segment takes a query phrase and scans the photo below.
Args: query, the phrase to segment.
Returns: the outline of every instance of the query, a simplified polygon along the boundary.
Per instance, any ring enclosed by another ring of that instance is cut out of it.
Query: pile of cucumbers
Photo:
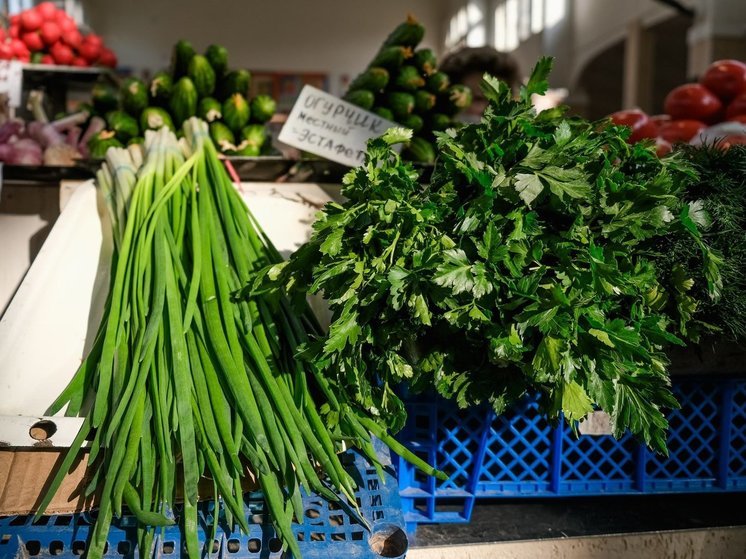
[[[173,47],[171,67],[168,71],[157,72],[147,84],[139,78],[131,77],[124,80],[118,92],[102,83],[94,87],[92,103],[94,111],[106,120],[106,129],[92,138],[89,144],[92,157],[102,156],[110,146],[118,147],[141,142],[146,130],[156,130],[164,126],[177,132],[186,120],[195,116],[207,121],[212,138],[221,151],[228,155],[255,156],[266,154],[270,148],[266,126],[276,110],[276,100],[265,94],[249,99],[251,73],[246,69],[232,70],[228,69],[228,52],[223,46],[210,45],[203,54],[198,54],[189,42],[181,39]]]
[[[448,75],[438,69],[436,57],[431,49],[417,47],[424,37],[425,29],[411,14],[406,21],[397,26],[384,42],[381,48],[368,67],[352,81],[344,99],[364,109],[372,111],[385,118],[396,122],[413,130],[414,136],[402,155],[409,160],[424,163],[431,163],[435,160],[434,133],[448,128],[456,124],[454,117],[459,112],[469,107],[472,101],[472,92],[467,86],[460,84],[451,84]]]

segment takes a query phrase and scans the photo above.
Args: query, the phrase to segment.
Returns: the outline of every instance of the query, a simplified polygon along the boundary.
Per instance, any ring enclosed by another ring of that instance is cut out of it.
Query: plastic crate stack
[[[554,427],[538,413],[537,400],[530,398],[498,418],[487,407],[460,411],[455,404],[436,397],[411,399],[406,403],[410,419],[399,437],[403,443],[450,476],[448,481],[442,482],[424,476],[402,461],[397,462],[400,493],[405,521],[410,532],[420,523],[461,523],[469,521],[476,498],[505,498],[734,491],[746,491],[746,378],[708,378],[675,379],[673,389],[682,409],[669,412],[669,458],[656,455],[628,435],[617,441],[610,435],[575,435],[565,422]]]
[[[375,469],[356,452],[348,451],[344,457],[344,463],[358,483],[356,497],[361,515],[370,525],[370,530],[357,520],[354,512],[344,499],[340,504],[329,503],[316,495],[303,495],[304,514],[303,523],[292,526],[305,559],[328,559],[334,557],[353,557],[357,559],[376,559],[380,557],[404,557],[408,544],[394,475],[388,453],[379,447],[379,456],[386,467],[384,480],[379,479]],[[81,513],[72,515],[44,516],[34,525],[31,515],[0,518],[0,559],[55,557],[59,559],[77,559],[84,554],[92,519],[92,514]],[[265,512],[261,492],[246,495],[245,503],[250,529],[249,535],[230,531],[222,514],[218,517],[219,527],[216,539],[207,548],[211,556],[233,559],[283,559],[290,557],[281,553],[281,544]],[[136,533],[137,524],[133,516],[124,516],[114,522],[110,531],[105,558],[139,558]],[[178,558],[183,554],[180,529],[176,526],[164,529],[154,544],[153,557]],[[214,507],[211,501],[200,505],[200,544],[205,544],[212,532]]]

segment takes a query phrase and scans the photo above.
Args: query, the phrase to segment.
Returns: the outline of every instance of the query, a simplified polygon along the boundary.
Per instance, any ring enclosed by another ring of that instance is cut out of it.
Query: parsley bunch
[[[417,173],[396,154],[391,145],[407,140],[408,130],[395,129],[369,143],[366,164],[349,172],[344,181],[345,204],[328,204],[314,226],[314,236],[286,262],[266,271],[255,285],[267,287],[267,280],[302,297],[307,292],[323,292],[334,314],[328,334],[308,344],[302,354],[331,375],[366,408],[395,430],[406,418],[395,388],[403,381],[415,389],[433,388],[464,407],[487,401],[500,413],[529,390],[540,392],[544,411],[552,418],[563,416],[574,424],[598,406],[610,413],[617,437],[628,429],[654,448],[665,453],[666,408],[678,406],[670,391],[665,345],[683,343],[675,334],[675,320],[663,313],[669,296],[649,255],[650,240],[685,230],[702,253],[704,288],[715,295],[719,281],[717,262],[702,241],[696,225],[707,218],[701,207],[682,201],[682,185],[694,172],[678,158],[659,160],[650,146],[626,144],[627,129],[566,117],[562,108],[535,113],[529,98],[546,90],[551,59],[541,59],[517,101],[506,85],[486,75],[482,86],[490,102],[481,123],[446,132],[438,137],[439,156],[430,184],[421,184]]]

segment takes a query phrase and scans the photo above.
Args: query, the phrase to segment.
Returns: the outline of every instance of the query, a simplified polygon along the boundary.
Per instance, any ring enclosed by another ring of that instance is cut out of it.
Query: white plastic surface
[[[38,419],[68,383],[93,341],[101,315],[108,288],[111,247],[108,222],[102,222],[105,212],[100,205],[93,182],[87,182],[78,187],[60,216],[0,323],[0,429],[11,429],[15,434],[8,436],[17,441],[24,436],[29,440],[27,423]],[[281,253],[286,257],[309,238],[315,214],[331,198],[316,184],[243,183],[240,188],[243,198],[262,227]],[[10,421],[9,416],[21,415],[29,419]]]

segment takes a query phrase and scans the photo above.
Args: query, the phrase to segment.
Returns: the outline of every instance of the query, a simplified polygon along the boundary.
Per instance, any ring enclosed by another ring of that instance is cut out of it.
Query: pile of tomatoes
[[[19,60],[23,62],[30,62],[85,67],[94,65],[116,67],[117,59],[115,54],[105,46],[101,38],[93,33],[83,36],[74,20],[64,10],[57,8],[53,2],[43,2],[36,6],[11,16],[7,30],[0,26],[0,60]]]
[[[628,126],[633,130],[628,141],[632,143],[648,138],[655,139],[659,156],[670,152],[673,144],[696,142],[707,134],[707,128],[720,123],[733,122],[733,126],[719,125],[719,145],[725,148],[736,143],[746,143],[746,69],[746,63],[736,60],[720,60],[711,64],[698,83],[685,84],[674,88],[666,97],[664,103],[665,114],[650,116],[640,110],[627,110],[614,113],[611,118],[614,123]]]

